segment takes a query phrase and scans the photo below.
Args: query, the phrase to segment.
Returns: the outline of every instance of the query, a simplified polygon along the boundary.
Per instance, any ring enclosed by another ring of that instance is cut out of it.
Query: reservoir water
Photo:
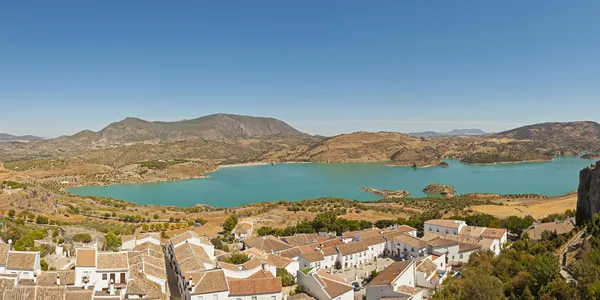
[[[232,207],[255,202],[286,200],[293,201],[328,196],[360,200],[375,200],[380,197],[361,191],[360,187],[397,190],[402,189],[409,191],[413,197],[425,196],[421,190],[428,184],[435,183],[454,185],[458,194],[478,192],[510,194],[523,193],[536,193],[551,196],[561,195],[577,189],[579,171],[595,161],[576,158],[559,158],[546,162],[484,165],[467,165],[448,159],[449,168],[437,167],[421,169],[415,169],[407,167],[389,167],[382,163],[291,164],[261,165],[225,168],[210,173],[208,178],[159,183],[136,184],[105,186],[91,186],[69,189],[72,194],[111,197],[141,204],[167,205],[187,207],[200,203],[218,207]]]

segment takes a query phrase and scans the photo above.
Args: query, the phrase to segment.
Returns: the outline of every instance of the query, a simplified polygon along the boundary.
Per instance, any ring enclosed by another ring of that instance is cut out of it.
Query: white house
[[[368,249],[363,243],[359,242],[352,242],[347,244],[337,246],[338,253],[338,259],[336,263],[339,262],[339,266],[344,269],[357,266],[366,264],[368,261],[367,253]]]
[[[427,298],[432,294],[428,291],[434,291],[439,288],[448,275],[444,255],[438,256],[431,255],[416,261],[415,278],[417,288],[422,288],[424,297]]]
[[[196,232],[191,231],[187,231],[170,239],[167,243],[167,254],[171,262],[175,254],[175,249],[185,243],[187,243],[202,247],[208,255],[210,259],[215,259],[215,248],[208,237],[198,235]]]
[[[276,267],[263,262],[257,258],[251,258],[250,260],[243,264],[236,265],[220,261],[217,262],[219,268],[220,268],[225,272],[225,276],[229,278],[243,279],[248,278],[260,271],[265,271],[270,273],[271,275],[276,276]]]
[[[18,251],[7,251],[6,262],[4,273],[7,274],[18,274],[18,279],[29,279],[33,280],[37,274],[41,273],[41,265],[40,252]]]
[[[428,244],[421,239],[406,234],[402,234],[394,237],[392,243],[392,256],[399,257],[406,259],[420,257],[428,255]]]
[[[320,249],[324,259],[321,264],[321,268],[331,269],[335,268],[335,264],[338,259],[339,252],[335,246],[330,246],[332,247],[325,247]]]
[[[229,300],[229,287],[223,270],[215,269],[213,270],[207,270],[189,273],[189,280],[183,293],[182,296],[185,300]]]
[[[255,248],[262,251],[266,253],[277,254],[279,255],[282,251],[289,249],[293,247],[279,239],[272,236],[263,236],[261,237],[256,237],[247,239],[243,241],[244,249]]]
[[[316,251],[311,251],[302,253],[300,257],[300,269],[314,268],[318,268],[325,267],[325,258],[320,250],[314,250]]]
[[[273,276],[270,272],[262,270],[245,279],[240,279],[228,278],[229,296],[229,300],[280,300],[283,298],[282,293],[282,285],[281,278]]]
[[[244,240],[250,238],[254,229],[252,221],[248,221],[246,222],[242,222],[237,225],[236,226],[232,232],[233,233],[236,240]]]
[[[109,252],[105,253],[97,253],[96,259],[97,263],[95,271],[97,275],[95,277],[96,280],[91,282],[94,286],[94,290],[98,291],[109,288],[110,282],[114,283],[115,288],[119,289],[123,289],[127,286],[127,282],[129,277],[129,271],[128,256],[126,252]]]
[[[97,264],[96,255],[98,251],[94,248],[77,248],[75,252],[75,286],[82,286],[87,288],[89,286],[100,280],[100,278],[96,272]]]
[[[354,290],[352,286],[344,282],[344,280],[338,276],[333,274],[329,274],[327,270],[322,269],[317,271],[313,270],[307,274],[306,274],[301,271],[298,272],[298,285],[302,288],[303,292],[318,300],[328,300],[332,299],[339,300],[354,300]]]
[[[407,298],[413,300],[423,300],[423,291],[416,286],[416,268],[414,260],[395,262],[389,266],[370,282],[366,286],[366,300],[377,300],[383,298]]]
[[[364,244],[367,249],[367,262],[371,262],[376,258],[382,257],[385,253],[386,241],[381,235],[372,236],[370,237],[364,238],[359,242]]]
[[[161,245],[161,239],[159,233],[141,233],[143,234],[135,235],[124,236],[120,239],[122,240],[122,245],[120,249],[122,251],[129,251],[133,250],[137,246],[146,243],[151,243],[157,245]]]
[[[432,219],[434,220],[429,220],[424,223],[424,232],[428,233],[447,234],[459,235],[459,233],[464,226],[467,226],[466,222],[461,220],[439,219]]]

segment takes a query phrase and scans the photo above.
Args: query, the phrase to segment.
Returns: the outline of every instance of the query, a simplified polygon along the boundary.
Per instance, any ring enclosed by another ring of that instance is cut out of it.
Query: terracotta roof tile
[[[334,246],[330,246],[332,247],[325,247],[320,249],[324,257],[325,256],[329,256],[338,255],[338,251],[336,247]]]
[[[380,236],[381,236],[381,230],[379,229],[365,229],[367,230],[363,230],[347,232],[342,233],[342,237],[345,238],[356,238],[361,239],[369,237]]]
[[[275,278],[265,278],[249,279],[233,280],[229,280],[229,292],[230,296],[240,296],[259,295],[281,293],[282,291],[282,287],[281,278],[277,277]]]
[[[316,262],[323,261],[324,259],[324,257],[321,251],[314,251],[310,252],[306,252],[301,255],[304,259],[310,262]]]
[[[486,229],[485,227],[473,226],[465,226],[460,230],[459,235],[470,237],[479,237],[483,234]]]
[[[482,234],[481,236],[485,238],[496,239],[500,239],[506,234],[507,230],[504,228],[486,228],[486,229]]]
[[[426,258],[421,261],[418,265],[416,269],[416,271],[426,274],[426,277],[428,277],[437,270],[437,268],[436,264],[432,261],[430,259]]]
[[[211,245],[213,245],[212,244],[208,238],[204,236],[201,236],[195,232],[191,231],[187,231],[170,239],[169,242],[174,246],[182,243],[189,239],[194,238],[198,238],[202,244]]]
[[[240,223],[234,228],[233,233],[244,234],[248,234],[252,229],[252,225],[248,223]]]
[[[63,300],[65,296],[65,289],[62,287],[38,287],[36,293],[36,300]]]
[[[96,250],[94,249],[80,248],[76,250],[76,261],[75,266],[78,267],[95,267],[96,265]]]
[[[299,257],[302,252],[301,251],[299,247],[294,247],[289,249],[281,251],[279,255],[285,257],[290,258]]]
[[[97,270],[119,270],[128,269],[129,267],[128,261],[128,257],[127,253],[123,252],[116,252],[112,253],[97,253]]]
[[[363,243],[359,242],[353,242],[346,244],[337,246],[338,252],[344,256],[366,251],[368,250],[366,246]]]
[[[415,261],[402,261],[393,263],[385,269],[376,277],[370,282],[366,286],[388,285],[392,284],[395,279],[401,274],[405,272],[413,263]]]
[[[36,288],[34,287],[16,287],[14,288],[5,290],[3,295],[2,300],[35,300],[35,296]]]
[[[144,299],[166,299],[166,295],[162,293],[160,285],[154,282],[149,280],[142,274],[135,272],[131,274],[133,277],[133,279],[129,280],[127,284],[127,295],[144,295],[147,297]]]
[[[65,294],[65,300],[92,300],[93,295],[93,291],[91,290],[83,290],[79,289],[77,290],[67,290]]]
[[[268,264],[276,267],[280,269],[283,269],[290,265],[290,264],[294,262],[292,259],[276,255],[273,254],[268,256]]]
[[[456,228],[458,229],[460,225],[464,223],[464,221],[447,219],[435,219],[431,220],[425,221],[425,224],[447,227],[452,228]]]
[[[247,239],[244,243],[250,247],[256,248],[268,253],[275,252],[279,252],[291,248],[291,246],[280,240],[272,236],[265,236],[263,237],[258,237]]]
[[[205,294],[221,292],[228,290],[228,286],[226,278],[223,270],[207,270],[209,271],[200,272],[193,275],[196,276],[196,280],[193,280],[194,286],[194,294]]]
[[[318,234],[296,234],[298,235],[282,237],[280,238],[287,243],[292,246],[301,246],[316,242],[317,242],[319,237]]]
[[[23,270],[34,270],[35,266],[36,259],[40,252],[31,252],[13,251],[9,251],[7,257],[6,269]]]
[[[395,236],[393,239],[394,241],[398,241],[408,245],[412,247],[419,248],[425,248],[429,245],[423,240],[406,234],[402,234],[402,235]]]
[[[436,238],[429,240],[426,243],[431,246],[434,247],[446,246],[457,245],[459,244],[459,242],[455,240],[452,240],[439,237],[436,237]]]
[[[249,270],[257,268],[262,266],[262,262],[257,258],[253,258],[243,264],[242,265],[244,269]]]
[[[37,278],[37,286],[56,286],[57,277],[61,278],[60,279],[60,285],[64,286],[65,285],[75,285],[75,271],[43,271]]]
[[[376,235],[378,236],[374,236],[363,238],[359,241],[367,246],[372,246],[380,244],[385,244],[386,242],[386,240],[380,235]]]

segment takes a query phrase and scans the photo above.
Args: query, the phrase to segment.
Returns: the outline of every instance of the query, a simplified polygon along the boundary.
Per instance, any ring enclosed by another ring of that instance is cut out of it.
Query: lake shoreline
[[[489,194],[538,194],[552,197],[577,188],[575,180],[556,180],[574,174],[587,165],[586,160],[567,158],[555,158],[558,162],[571,159],[572,163],[561,163],[535,164],[531,166],[523,166],[525,173],[517,172],[520,168],[502,167],[506,163],[499,163],[478,167],[455,160],[447,160],[451,168],[444,171],[433,166],[420,172],[409,167],[395,168],[384,168],[386,163],[325,163],[287,162],[276,163],[280,168],[268,166],[271,162],[257,162],[216,166],[204,176],[198,176],[194,178],[137,183],[85,186],[77,188],[69,188],[67,192],[82,196],[95,196],[120,199],[140,205],[150,205],[166,206],[174,204],[169,199],[177,198],[176,206],[187,207],[198,203],[216,207],[236,207],[250,203],[278,201],[282,200],[291,201],[324,197],[337,197],[360,201],[377,200],[359,189],[362,186],[369,186],[379,190],[392,190],[404,189],[414,195],[406,198],[417,198],[424,197],[422,189],[429,184],[439,182],[456,186],[458,195],[478,193]],[[559,176],[550,181],[536,175],[548,170],[560,171]],[[254,166],[258,168],[245,171],[234,171],[233,169],[245,166]],[[533,183],[522,178],[541,178]],[[215,174],[209,174],[220,169],[224,170]],[[170,183],[163,185],[146,183]],[[501,174],[511,174],[508,177]]]

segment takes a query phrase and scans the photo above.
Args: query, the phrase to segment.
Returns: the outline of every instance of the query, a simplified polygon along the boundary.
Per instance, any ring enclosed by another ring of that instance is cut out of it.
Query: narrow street
[[[170,295],[170,299],[172,300],[176,300],[181,299],[180,291],[179,290],[178,285],[178,281],[175,274],[173,270],[170,262],[167,257],[166,252],[165,254],[165,263],[167,274],[167,287],[168,289],[167,294]]]

